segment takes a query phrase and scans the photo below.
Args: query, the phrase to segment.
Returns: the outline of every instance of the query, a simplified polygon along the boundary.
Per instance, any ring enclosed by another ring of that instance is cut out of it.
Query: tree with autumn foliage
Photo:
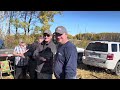
[[[57,14],[62,14],[62,12],[60,11],[41,11],[40,14],[40,21],[42,24],[41,31],[44,32],[44,30],[50,30],[50,25],[51,27],[50,22],[54,22],[54,16]]]
[[[4,19],[4,21],[1,21],[3,22],[5,21],[6,23],[6,29],[8,26],[7,33],[7,34],[11,34],[11,32],[15,34],[16,34],[20,33],[18,34],[24,33],[24,35],[30,34],[32,33],[36,33],[38,32],[39,34],[39,31],[44,32],[44,30],[49,30],[51,25],[50,26],[50,22],[54,22],[54,17],[56,14],[60,14],[63,12],[59,11],[3,11],[5,12],[1,11],[0,14],[1,14],[0,19],[0,20]]]

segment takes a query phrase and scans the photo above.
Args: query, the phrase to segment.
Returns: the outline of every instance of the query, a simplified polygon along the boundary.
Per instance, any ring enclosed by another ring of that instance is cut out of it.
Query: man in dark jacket
[[[59,43],[57,51],[55,58],[54,71],[55,77],[58,79],[76,79],[77,63],[77,53],[76,46],[69,41],[67,37],[68,33],[67,35],[67,31],[66,28],[62,26],[58,26],[55,30],[55,34],[57,42]]]
[[[36,69],[37,73],[37,79],[52,79],[53,69],[53,59],[56,52],[56,45],[53,43],[52,38],[52,34],[50,30],[46,30],[43,34],[44,40],[38,47],[35,51],[33,55],[34,58],[37,62],[37,67]]]
[[[31,79],[37,79],[37,77],[36,70],[35,72],[37,62],[36,61],[33,57],[33,54],[36,49],[43,40],[43,38],[44,37],[40,36],[36,39],[38,40],[33,43],[27,46],[29,47],[26,47],[30,50],[26,53],[28,55],[25,55],[29,57],[29,65],[28,70],[30,78]]]

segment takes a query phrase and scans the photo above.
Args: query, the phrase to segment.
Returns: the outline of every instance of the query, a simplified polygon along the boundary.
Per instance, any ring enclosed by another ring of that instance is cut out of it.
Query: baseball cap
[[[45,35],[45,33],[51,35],[52,35],[51,31],[49,30],[45,30],[44,33]]]
[[[66,33],[67,35],[67,31],[66,28],[62,26],[58,26],[55,30],[55,33],[57,33],[61,34]]]

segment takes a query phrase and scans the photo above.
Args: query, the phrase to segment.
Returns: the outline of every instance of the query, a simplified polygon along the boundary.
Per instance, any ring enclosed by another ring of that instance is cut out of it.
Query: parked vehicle
[[[11,56],[13,56],[12,52],[13,54],[13,49],[9,49],[5,47],[4,42],[1,38],[0,40],[0,60],[5,60],[7,58],[11,60],[13,60],[10,58],[14,58]]]
[[[0,40],[0,49],[6,48],[5,47],[4,42],[1,38]]]
[[[75,47],[77,48],[78,55],[78,59],[77,63],[79,64],[82,63],[82,58],[84,50],[84,48]]]
[[[113,72],[115,72],[116,75],[120,75],[120,42],[116,42],[104,41],[91,41],[87,46],[84,51],[84,54],[82,58],[82,62],[87,65],[98,67],[103,68],[107,70],[109,70]]]

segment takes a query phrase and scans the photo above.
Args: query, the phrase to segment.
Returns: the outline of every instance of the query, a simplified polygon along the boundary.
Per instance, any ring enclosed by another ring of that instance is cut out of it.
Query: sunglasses
[[[45,36],[50,37],[50,35],[45,33],[45,34],[42,36],[47,37]]]
[[[55,36],[61,36],[63,34],[57,33],[55,33]]]

